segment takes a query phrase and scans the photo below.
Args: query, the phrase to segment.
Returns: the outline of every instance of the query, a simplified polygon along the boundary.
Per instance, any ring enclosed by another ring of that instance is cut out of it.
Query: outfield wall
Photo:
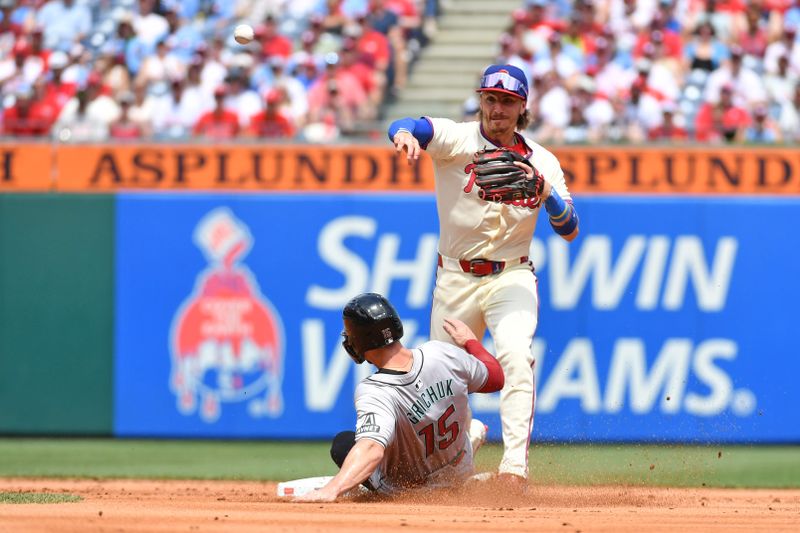
[[[114,199],[111,195],[70,196],[46,194],[0,194],[0,432],[16,434],[109,434],[112,430],[113,322],[113,287],[114,281],[113,244],[115,236],[114,217]]]
[[[356,422],[351,397],[357,379],[369,372],[367,364],[356,368],[340,347],[341,307],[353,294],[371,289],[388,295],[398,307],[412,346],[427,338],[438,229],[433,195],[422,192],[285,193],[274,192],[118,192],[113,195],[0,193],[0,434],[111,434],[121,436],[248,438],[326,438]],[[534,439],[577,441],[800,442],[800,389],[796,385],[800,355],[792,336],[800,290],[800,249],[794,228],[800,226],[800,196],[601,195],[576,192],[582,234],[570,245],[557,238],[546,223],[539,226],[530,252],[539,278],[540,324],[534,344],[538,390]],[[489,424],[491,438],[499,438],[498,395],[475,395],[474,414]]]

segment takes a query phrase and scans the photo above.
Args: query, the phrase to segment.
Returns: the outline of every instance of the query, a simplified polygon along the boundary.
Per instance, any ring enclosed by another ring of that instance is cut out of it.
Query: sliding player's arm
[[[378,466],[383,458],[385,449],[383,445],[376,441],[368,438],[363,438],[357,441],[346,457],[338,474],[322,488],[297,497],[295,501],[306,502],[333,502],[341,495],[368,479]]]

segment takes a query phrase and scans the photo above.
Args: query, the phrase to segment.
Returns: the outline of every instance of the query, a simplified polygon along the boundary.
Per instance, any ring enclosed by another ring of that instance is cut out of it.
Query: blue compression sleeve
[[[390,124],[388,132],[389,141],[393,141],[394,136],[398,131],[403,130],[407,131],[413,135],[424,149],[432,139],[433,135],[433,127],[429,120],[422,118],[416,120],[408,117],[394,121]]]
[[[550,224],[554,231],[560,235],[565,236],[572,234],[578,226],[579,221],[578,216],[571,204],[568,204],[569,208],[569,217],[561,224],[556,224],[551,217],[550,220]]]
[[[545,207],[548,213],[551,218],[557,219],[564,214],[567,207],[565,201],[560,196],[555,189],[552,189],[549,197],[545,201]]]
[[[545,202],[545,208],[548,213],[550,223],[556,233],[563,235],[569,235],[578,227],[578,217],[573,205],[564,201],[556,191],[552,190],[550,195]]]

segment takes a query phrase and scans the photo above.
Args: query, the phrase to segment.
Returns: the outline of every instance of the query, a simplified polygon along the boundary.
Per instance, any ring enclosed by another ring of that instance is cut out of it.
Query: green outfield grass
[[[28,439],[0,438],[0,476],[158,478],[275,480],[333,474],[336,469],[329,458],[327,442],[179,441],[92,439]],[[697,487],[800,487],[800,447],[773,446],[573,445],[540,444],[533,447],[531,454],[531,477],[535,484],[613,484]],[[477,455],[478,470],[493,470],[499,462],[502,449],[497,445],[486,445]]]

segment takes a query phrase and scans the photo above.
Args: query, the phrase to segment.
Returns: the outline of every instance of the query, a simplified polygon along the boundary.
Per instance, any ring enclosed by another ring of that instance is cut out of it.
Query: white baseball
[[[254,38],[254,32],[253,28],[249,25],[245,24],[241,24],[236,26],[234,30],[234,37],[236,41],[240,44],[247,44],[251,42]]]

